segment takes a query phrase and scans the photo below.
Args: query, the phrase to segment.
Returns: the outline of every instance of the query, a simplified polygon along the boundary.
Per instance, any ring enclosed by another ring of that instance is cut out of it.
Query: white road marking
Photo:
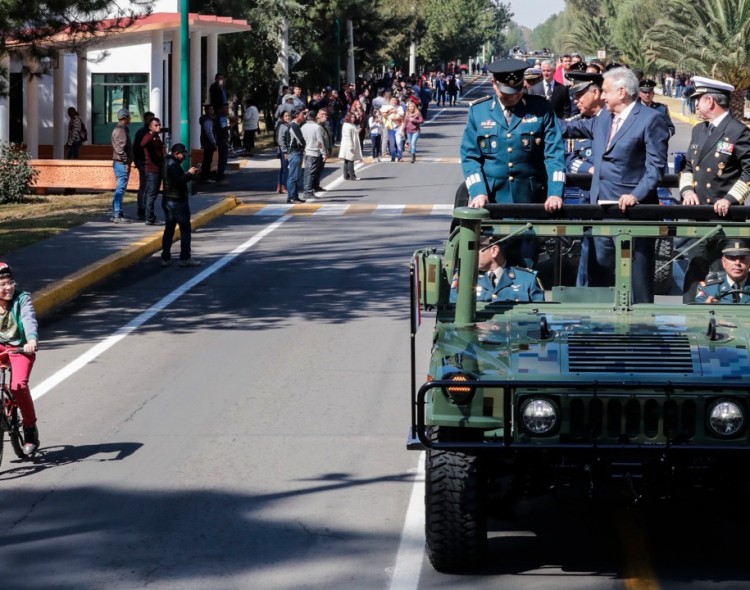
[[[101,355],[163,310],[191,289],[201,283],[268,235],[292,217],[286,216],[280,218],[272,223],[216,262],[173,291],[111,335],[90,349],[82,355],[32,389],[32,396],[34,400],[38,399]]]
[[[401,215],[404,209],[405,205],[393,204],[379,204],[373,212],[372,215]]]
[[[454,208],[454,204],[442,204],[440,205],[434,205],[432,210],[431,215],[445,215],[447,214],[452,216]]]
[[[419,457],[416,475],[406,514],[395,565],[388,590],[417,590],[425,554],[424,548],[425,544],[424,530],[425,460],[426,455],[423,451]]]

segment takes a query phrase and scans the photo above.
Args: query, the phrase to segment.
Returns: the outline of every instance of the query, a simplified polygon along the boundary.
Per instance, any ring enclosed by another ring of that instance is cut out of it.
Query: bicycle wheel
[[[11,412],[10,421],[9,436],[14,452],[19,459],[26,459],[27,457],[23,449],[25,441],[20,413],[18,408],[13,408]]]

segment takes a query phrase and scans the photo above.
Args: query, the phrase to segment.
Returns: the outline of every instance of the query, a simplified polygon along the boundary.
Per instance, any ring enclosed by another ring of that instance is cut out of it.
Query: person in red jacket
[[[141,145],[146,157],[146,163],[145,167],[146,177],[145,204],[145,225],[161,225],[164,223],[157,219],[155,212],[155,206],[162,178],[162,173],[164,162],[164,146],[160,136],[161,130],[161,124],[160,119],[154,117],[149,124],[149,131],[142,137]]]

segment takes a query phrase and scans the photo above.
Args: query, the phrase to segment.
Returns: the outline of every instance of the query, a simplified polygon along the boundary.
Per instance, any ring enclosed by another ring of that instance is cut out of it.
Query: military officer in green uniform
[[[532,270],[508,265],[501,242],[496,238],[485,236],[480,239],[480,246],[478,258],[478,268],[480,272],[475,288],[477,301],[491,302],[496,301],[511,301],[520,302],[545,301],[544,291],[540,283],[536,272]],[[459,277],[457,273],[453,279],[451,286],[450,301],[455,303],[457,295]]]
[[[679,179],[679,192],[684,205],[711,205],[719,216],[726,216],[730,206],[744,205],[750,194],[750,130],[741,122],[733,118],[730,111],[730,99],[735,87],[722,81],[694,76],[696,91],[690,98],[696,100],[696,109],[705,122],[694,126],[686,157],[686,166]],[[707,275],[711,262],[719,257],[718,244],[714,242],[700,245],[692,250],[685,279],[683,301],[694,301],[697,283]]]
[[[745,240],[735,240],[727,243],[722,251],[721,263],[724,271],[711,273],[698,286],[695,301],[705,303],[720,303],[724,304],[735,303],[746,304],[750,303],[750,284],[748,284],[748,275],[750,271],[750,247]]]
[[[544,203],[547,212],[561,208],[565,172],[564,149],[560,127],[545,97],[523,94],[524,73],[529,64],[521,60],[505,59],[493,62],[488,69],[493,75],[493,95],[477,100],[471,105],[461,145],[461,160],[470,207],[482,207],[488,203]]]
[[[639,97],[642,103],[643,104],[656,110],[662,115],[666,122],[669,131],[670,137],[674,135],[676,130],[671,118],[667,104],[660,103],[653,100],[655,92],[656,82],[650,79],[644,79],[639,81]]]

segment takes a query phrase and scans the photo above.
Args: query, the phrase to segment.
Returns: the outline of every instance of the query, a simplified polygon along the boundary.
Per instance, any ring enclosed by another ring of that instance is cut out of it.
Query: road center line
[[[38,399],[101,355],[163,310],[186,293],[191,289],[204,281],[268,235],[292,217],[285,215],[269,225],[242,244],[173,291],[111,335],[99,343],[33,388],[32,395],[33,400]]]
[[[394,569],[388,590],[416,590],[418,586],[425,552],[424,520],[425,474],[425,461],[426,455],[423,451],[419,456],[416,472],[416,477],[412,490],[406,514]]]

